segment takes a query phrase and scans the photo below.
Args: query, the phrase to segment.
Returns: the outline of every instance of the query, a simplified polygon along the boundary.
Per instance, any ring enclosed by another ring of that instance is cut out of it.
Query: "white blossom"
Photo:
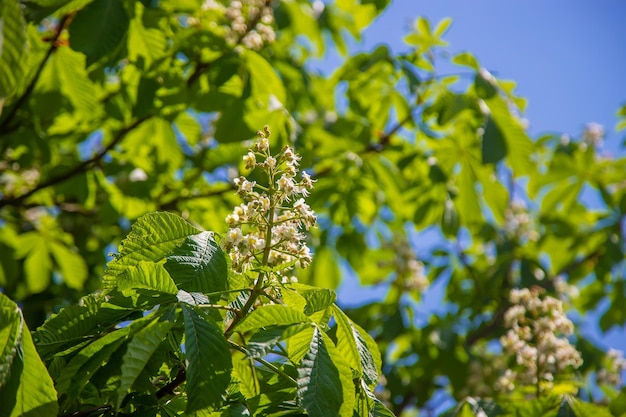
[[[268,186],[262,186],[241,176],[233,180],[239,194],[245,202],[235,207],[225,219],[230,228],[223,245],[228,253],[235,271],[244,272],[263,265],[275,267],[284,264],[305,267],[311,263],[312,255],[305,241],[306,235],[302,232],[314,226],[316,222],[315,214],[302,197],[291,203],[295,196],[308,194],[313,185],[313,181],[308,174],[303,174],[301,181],[296,180],[299,157],[290,147],[285,147],[275,156],[271,155],[268,138],[270,134],[269,127],[258,133],[259,138],[254,146],[255,151],[250,150],[244,158],[247,167],[254,167],[263,171],[267,179],[275,183]]]
[[[543,290],[523,288],[510,290],[509,300],[512,305],[504,314],[504,324],[509,330],[500,340],[504,353],[513,356],[516,366],[503,374],[497,385],[498,389],[506,391],[513,389],[516,384],[523,385],[535,385],[541,390],[551,386],[556,376],[581,366],[582,360],[580,353],[570,343],[566,337],[573,333],[573,324],[564,313],[562,301],[549,296],[543,296]]]

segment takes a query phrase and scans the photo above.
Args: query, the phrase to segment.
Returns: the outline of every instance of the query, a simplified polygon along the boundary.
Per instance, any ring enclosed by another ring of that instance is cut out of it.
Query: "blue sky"
[[[391,6],[364,34],[364,49],[382,43],[388,44],[396,53],[405,49],[402,39],[409,31],[416,16],[425,16],[434,24],[446,17],[451,17],[453,22],[445,37],[452,53],[468,51],[474,54],[483,66],[500,78],[511,79],[518,83],[518,93],[529,100],[526,116],[530,122],[530,132],[533,136],[545,132],[563,132],[574,136],[579,135],[587,122],[596,122],[604,125],[607,134],[605,144],[607,151],[616,152],[625,135],[615,133],[616,109],[626,102],[626,2],[621,0],[604,0],[600,2],[577,0],[530,1],[518,2],[495,0],[466,1],[458,0],[395,0]]]
[[[421,16],[428,18],[433,26],[444,17],[451,17],[453,21],[445,37],[453,54],[463,51],[472,52],[482,65],[499,78],[516,80],[518,94],[529,101],[525,116],[530,122],[529,132],[534,137],[542,133],[567,133],[573,137],[580,136],[586,123],[593,122],[603,124],[606,134],[604,144],[605,152],[625,154],[621,144],[626,134],[615,132],[617,108],[626,103],[626,0],[604,0],[600,2],[577,0],[565,0],[516,2],[497,0],[431,0],[427,1],[407,0],[395,0],[380,18],[364,32],[362,45],[354,46],[359,50],[369,50],[381,43],[387,44],[396,52],[407,50],[402,40],[410,31],[416,17]],[[606,335],[600,335],[596,324],[599,315],[582,318],[583,332],[606,347],[626,348],[626,333],[622,330],[614,329]],[[371,300],[376,297],[376,289],[358,289],[356,282],[348,278],[339,292],[339,298],[353,305],[356,298]],[[327,71],[341,64],[341,57],[331,51],[320,67]],[[434,291],[441,293],[441,285]]]

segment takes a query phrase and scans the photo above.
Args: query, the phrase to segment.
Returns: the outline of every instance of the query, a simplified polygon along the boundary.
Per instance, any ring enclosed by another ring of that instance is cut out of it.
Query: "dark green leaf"
[[[213,321],[202,311],[197,308],[181,303],[185,325],[185,347],[188,361],[187,374],[187,391],[188,401],[186,412],[191,413],[209,407],[218,407],[222,404],[225,393],[231,378],[232,362],[229,346],[221,331]]]
[[[298,396],[307,414],[313,417],[339,416],[342,405],[347,399],[343,397],[342,384],[339,372],[328,351],[327,342],[322,335],[321,331],[316,326],[309,349],[298,370]]]
[[[507,145],[504,136],[497,125],[493,121],[491,117],[488,117],[483,136],[482,145],[482,160],[484,164],[491,163],[497,163],[505,157],[507,153]]]
[[[191,292],[219,292],[228,288],[228,275],[225,255],[213,238],[213,233],[205,231],[195,235],[188,236],[179,247],[172,251],[165,266],[172,277],[178,288]]]
[[[73,49],[85,54],[88,65],[113,52],[125,37],[128,29],[129,21],[128,15],[121,0],[95,0],[79,11],[73,19],[69,28],[70,44]]]
[[[183,219],[171,213],[160,212],[147,214],[139,218],[126,238],[122,241],[119,252],[108,265],[103,279],[105,287],[112,288],[116,286],[119,275],[125,271],[128,266],[136,266],[141,261],[148,261],[157,262],[166,257],[189,236],[201,232]]]
[[[121,381],[118,390],[118,406],[127,394],[128,389],[132,387],[135,381],[150,360],[152,356],[161,343],[166,340],[167,334],[172,327],[173,323],[169,321],[159,321],[155,320],[133,336],[124,355],[121,370]]]

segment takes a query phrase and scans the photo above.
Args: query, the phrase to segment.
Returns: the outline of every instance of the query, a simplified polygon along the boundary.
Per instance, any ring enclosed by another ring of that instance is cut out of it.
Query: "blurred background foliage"
[[[389,0],[284,1],[144,0],[4,0],[0,6],[2,42],[0,64],[0,289],[22,306],[29,327],[36,328],[50,314],[100,287],[105,261],[138,216],[156,210],[175,212],[208,230],[227,231],[225,217],[239,201],[230,180],[245,168],[241,159],[258,129],[269,123],[276,148],[291,143],[303,157],[302,166],[318,180],[309,201],[319,217],[319,226],[310,237],[315,261],[299,280],[334,289],[349,275],[378,290],[379,297],[350,310],[350,316],[373,335],[384,355],[384,380],[379,391],[397,414],[424,406],[441,389],[458,399],[490,389],[488,376],[480,387],[468,380],[493,363],[493,341],[502,336],[510,289],[539,286],[583,316],[603,305],[599,319],[602,332],[626,324],[624,269],[624,218],[626,214],[626,159],[599,154],[600,127],[591,125],[579,139],[551,135],[529,138],[522,117],[526,101],[516,95],[514,82],[493,77],[470,52],[449,57],[444,35],[451,21],[430,22],[420,17],[405,39],[409,52],[394,55],[384,44],[370,51],[351,54],[348,47],[388,4]],[[584,360],[579,379],[585,387],[605,359],[602,348],[578,334],[575,340]],[[445,289],[442,312],[421,316],[425,288],[444,281]],[[345,59],[328,77],[313,70],[309,60],[322,57],[329,48],[337,48]],[[444,61],[457,64],[459,75],[441,75],[437,65]],[[417,253],[415,241],[431,238],[433,250]],[[600,195],[593,208],[580,195],[592,189]],[[616,387],[605,387],[605,395],[616,395]]]

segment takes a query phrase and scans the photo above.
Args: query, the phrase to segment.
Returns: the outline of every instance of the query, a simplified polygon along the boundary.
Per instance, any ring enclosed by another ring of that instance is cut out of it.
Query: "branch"
[[[9,132],[14,129],[7,129],[8,125],[13,119],[17,112],[24,104],[34,89],[39,78],[45,66],[52,54],[58,47],[57,42],[64,28],[70,20],[71,14],[62,17],[58,24],[56,31],[50,39],[50,45],[42,61],[36,71],[34,76],[20,97],[16,101],[0,124],[0,135]]]
[[[176,377],[171,381],[163,387],[157,391],[156,396],[159,400],[160,399],[168,395],[174,395],[174,390],[186,380],[186,371],[184,367],[180,366],[177,373]]]
[[[99,406],[92,408],[74,412],[69,414],[66,414],[60,417],[86,417],[90,416],[95,413],[97,413],[95,415],[103,414],[104,413],[111,410],[113,406],[107,405],[101,405],[103,406]]]
[[[106,154],[122,141],[125,135],[153,116],[148,115],[138,119],[128,126],[123,128],[116,134],[111,142],[103,149],[92,157],[82,162],[73,168],[60,175],[51,178],[39,184],[34,188],[23,194],[17,197],[0,200],[0,208],[9,205],[13,206],[17,205],[30,196],[41,190],[65,181],[77,175],[86,171],[101,160]]]
[[[370,145],[368,151],[380,152],[390,143],[391,137],[395,134],[407,123],[413,120],[413,114],[412,114],[415,109],[413,107],[408,113],[405,118],[400,121],[386,133],[382,134],[379,138],[378,143]]]
[[[599,248],[582,258],[575,260],[569,264],[564,266],[561,270],[552,277],[550,277],[552,281],[554,279],[559,275],[568,274],[589,261],[595,260],[597,258],[601,255],[603,251]]]

